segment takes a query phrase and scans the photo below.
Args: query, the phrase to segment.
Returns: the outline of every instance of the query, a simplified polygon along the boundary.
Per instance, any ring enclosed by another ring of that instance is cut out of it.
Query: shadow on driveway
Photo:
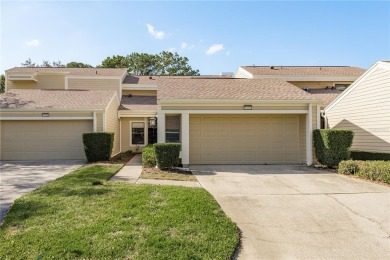
[[[45,161],[0,161],[0,223],[2,223],[6,214],[14,200],[31,191],[76,169],[84,164],[85,160],[49,160]]]

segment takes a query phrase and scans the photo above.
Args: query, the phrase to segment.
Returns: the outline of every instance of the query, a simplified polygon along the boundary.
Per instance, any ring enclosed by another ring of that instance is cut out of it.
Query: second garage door
[[[58,159],[85,159],[82,140],[82,132],[91,132],[93,128],[92,120],[67,120],[61,121],[51,120],[43,121],[39,120],[33,121],[16,121],[1,121],[1,160],[35,160]]]
[[[279,164],[300,163],[299,115],[194,115],[190,115],[190,164]]]

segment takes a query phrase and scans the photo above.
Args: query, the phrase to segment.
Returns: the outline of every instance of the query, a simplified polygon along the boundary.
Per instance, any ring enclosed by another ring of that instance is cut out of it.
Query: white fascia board
[[[275,104],[279,105],[284,104],[288,105],[295,104],[306,104],[310,103],[315,104],[320,104],[323,102],[314,98],[310,100],[232,100],[210,99],[173,99],[169,99],[164,100],[158,99],[157,102],[160,105],[191,105],[195,104],[199,106],[209,105],[213,106],[224,105],[245,104],[260,105],[267,104],[267,105],[271,104]]]
[[[379,68],[390,69],[390,63],[378,61],[372,66],[359,78],[354,82],[344,91],[326,107],[324,108],[325,114],[325,115],[337,104],[347,96],[358,86],[377,69]]]
[[[123,90],[157,90],[157,85],[141,84],[123,84]]]
[[[73,79],[119,79],[120,81],[121,77],[122,76],[102,76],[98,75],[94,76],[79,76],[73,75],[69,75],[65,77],[68,77],[66,78]]]
[[[127,111],[119,110],[118,113],[118,115],[120,118],[125,117],[155,117],[157,115],[157,111]]]
[[[1,120],[92,120],[95,118],[93,117],[2,117]]]
[[[300,76],[280,75],[254,75],[253,78],[256,79],[281,79],[285,81],[329,81],[333,82],[354,81],[360,77],[358,76],[318,76],[314,75]]]
[[[160,111],[166,114],[180,114],[183,112],[191,114],[307,114],[309,110],[303,109],[305,110],[162,110]]]
[[[40,108],[38,109],[2,109],[1,113],[2,112],[103,112],[106,110],[102,109],[62,109],[44,108]]]

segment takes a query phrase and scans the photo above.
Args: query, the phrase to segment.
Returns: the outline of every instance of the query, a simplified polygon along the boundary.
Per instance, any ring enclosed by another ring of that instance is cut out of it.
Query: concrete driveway
[[[52,160],[48,161],[0,161],[0,222],[1,224],[9,208],[12,204],[14,200],[31,191],[45,184],[50,181],[54,180],[79,167],[85,163],[81,160]]]
[[[195,166],[191,168],[201,185],[212,194],[225,212],[235,221],[242,232],[242,247],[237,255],[237,259],[390,259],[390,188],[380,185],[302,166]]]

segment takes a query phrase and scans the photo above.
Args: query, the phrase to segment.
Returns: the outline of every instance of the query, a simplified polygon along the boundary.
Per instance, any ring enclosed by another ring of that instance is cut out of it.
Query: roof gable
[[[384,68],[382,69],[390,70],[390,63],[387,61],[378,61],[372,66],[360,77],[354,82],[340,95],[335,99],[324,109],[326,113],[330,111],[334,106],[340,102],[356,89],[359,85],[367,79],[372,74],[379,68]]]

